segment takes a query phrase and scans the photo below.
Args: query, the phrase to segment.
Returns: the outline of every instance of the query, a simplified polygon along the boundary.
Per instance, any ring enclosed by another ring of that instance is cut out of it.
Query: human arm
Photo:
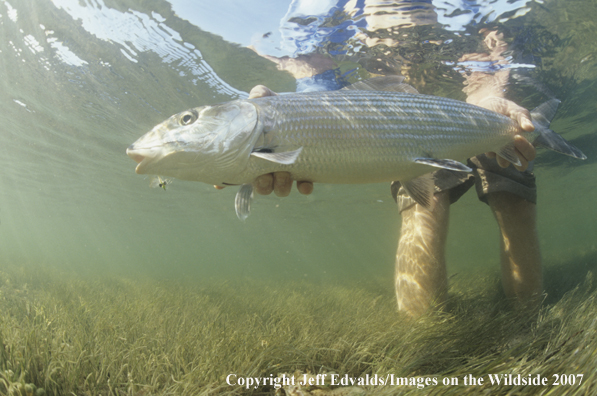
[[[467,95],[467,102],[507,116],[517,122],[523,132],[532,132],[534,128],[529,111],[504,97],[505,87],[508,82],[509,71],[506,67],[493,73],[489,73],[482,70],[476,70],[465,75],[465,86],[463,90]],[[464,55],[459,62],[494,62],[499,65],[507,62],[502,55],[508,46],[503,40],[503,35],[494,31],[486,32],[485,43],[489,53],[483,54],[476,53]],[[534,146],[521,135],[516,135],[514,141],[517,156],[518,156],[522,166],[514,165],[518,170],[523,171],[527,168],[530,161],[534,160],[536,153]],[[509,161],[492,152],[486,154],[490,157],[495,157],[499,165],[504,168],[510,165]]]

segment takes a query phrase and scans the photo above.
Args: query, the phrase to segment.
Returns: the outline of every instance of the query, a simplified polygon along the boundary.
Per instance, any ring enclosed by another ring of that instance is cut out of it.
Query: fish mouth
[[[140,150],[135,148],[134,145],[132,145],[126,149],[126,154],[138,164],[135,169],[135,173],[140,174],[145,174],[144,169],[149,161],[149,157],[143,154]]]
[[[126,149],[126,154],[132,159],[139,164],[140,163],[145,159],[145,156],[133,150],[133,146],[130,146],[130,147]]]

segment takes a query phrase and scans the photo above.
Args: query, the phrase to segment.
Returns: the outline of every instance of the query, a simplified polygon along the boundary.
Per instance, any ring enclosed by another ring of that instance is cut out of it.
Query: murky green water
[[[221,102],[244,96],[254,86],[261,83],[279,92],[296,90],[296,78],[248,48],[252,44],[269,56],[289,55],[283,44],[289,29],[285,16],[291,1],[152,1],[1,0],[0,7],[0,263],[36,263],[75,272],[182,279],[258,279],[275,282],[293,277],[315,283],[380,280],[391,295],[394,260],[400,220],[387,185],[316,185],[312,196],[293,193],[289,198],[257,197],[247,222],[238,222],[233,206],[236,187],[217,192],[212,186],[175,180],[166,190],[149,188],[149,180],[134,173],[135,163],[125,155],[126,147],[166,117],[190,107]],[[595,261],[597,229],[597,43],[597,8],[594,1],[545,0],[541,1],[514,1],[501,16],[478,9],[475,21],[441,32],[443,45],[427,43],[439,29],[424,26],[414,32],[407,45],[389,50],[420,67],[419,90],[463,99],[461,79],[453,64],[464,51],[479,48],[478,28],[496,26],[501,19],[512,48],[512,63],[535,67],[512,68],[508,96],[530,109],[545,100],[545,89],[563,101],[551,127],[582,150],[589,158],[583,162],[541,150],[535,166],[539,191],[538,211],[541,248],[545,265],[567,264],[573,267]],[[490,211],[471,191],[452,208],[448,249],[448,271],[472,282],[478,270],[499,270],[498,231]],[[418,61],[415,55],[424,50],[434,50],[430,57]],[[446,11],[441,22],[460,15]],[[344,65],[354,66],[352,57]],[[358,71],[346,77],[356,79]]]
[[[243,225],[234,218],[232,188],[219,192],[204,184],[175,181],[166,192],[148,187],[149,181],[134,173],[134,164],[123,152],[128,145],[163,119],[188,107],[230,100],[260,83],[280,92],[295,90],[294,78],[244,46],[265,40],[262,35],[278,28],[288,6],[272,2],[237,7],[231,2],[214,5],[180,2],[145,2],[7,1],[0,3],[1,41],[1,171],[0,212],[1,254],[3,259],[72,266],[74,270],[97,268],[107,271],[136,271],[177,276],[296,276],[322,279],[349,276],[391,276],[399,219],[386,185],[354,186],[318,186],[310,198],[293,194],[287,199],[269,197],[257,199],[252,217]],[[547,87],[563,102],[552,127],[583,150],[589,158],[584,163],[542,151],[536,165],[539,187],[539,229],[545,261],[572,260],[580,253],[595,252],[595,198],[595,84],[594,3],[549,1],[542,5],[530,1],[528,15],[505,22],[522,40],[514,57],[526,56],[518,63],[533,63],[538,67],[525,75]],[[497,265],[497,231],[487,207],[478,203],[472,192],[453,208],[449,249],[450,270],[457,271]],[[512,78],[513,92],[529,108],[542,99],[536,88]],[[450,81],[438,79],[438,86],[462,96]],[[234,23],[239,17],[252,22]],[[434,91],[428,83],[423,91]]]

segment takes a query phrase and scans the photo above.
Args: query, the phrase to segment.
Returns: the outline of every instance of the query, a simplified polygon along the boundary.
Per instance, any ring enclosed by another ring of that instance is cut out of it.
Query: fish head
[[[260,133],[256,132],[257,120],[257,111],[252,103],[240,100],[217,105],[197,107],[172,116],[158,125],[127,148],[126,152],[128,156],[137,162],[136,173],[169,176],[184,180],[200,181],[212,184],[221,185],[246,168],[252,148]]]

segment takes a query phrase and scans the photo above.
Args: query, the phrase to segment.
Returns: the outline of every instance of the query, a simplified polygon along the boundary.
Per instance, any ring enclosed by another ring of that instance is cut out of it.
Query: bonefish
[[[322,183],[371,183],[400,181],[409,195],[417,202],[429,208],[433,205],[433,181],[429,173],[438,168],[460,171],[471,171],[461,161],[484,152],[493,151],[515,164],[520,164],[514,148],[514,136],[519,133],[535,144],[581,159],[587,158],[582,152],[548,128],[560,101],[552,99],[533,110],[531,116],[535,131],[531,133],[523,132],[517,123],[504,115],[453,99],[420,94],[396,77],[382,77],[356,83],[346,89],[335,91],[285,94],[254,99],[238,100],[216,105],[197,107],[172,116],[141,137],[127,149],[127,154],[138,163],[136,173],[174,177],[183,180],[198,181],[220,186],[241,185],[235,203],[237,215],[244,220],[249,214],[253,191],[251,183],[260,175],[280,171],[289,171],[293,179]]]

